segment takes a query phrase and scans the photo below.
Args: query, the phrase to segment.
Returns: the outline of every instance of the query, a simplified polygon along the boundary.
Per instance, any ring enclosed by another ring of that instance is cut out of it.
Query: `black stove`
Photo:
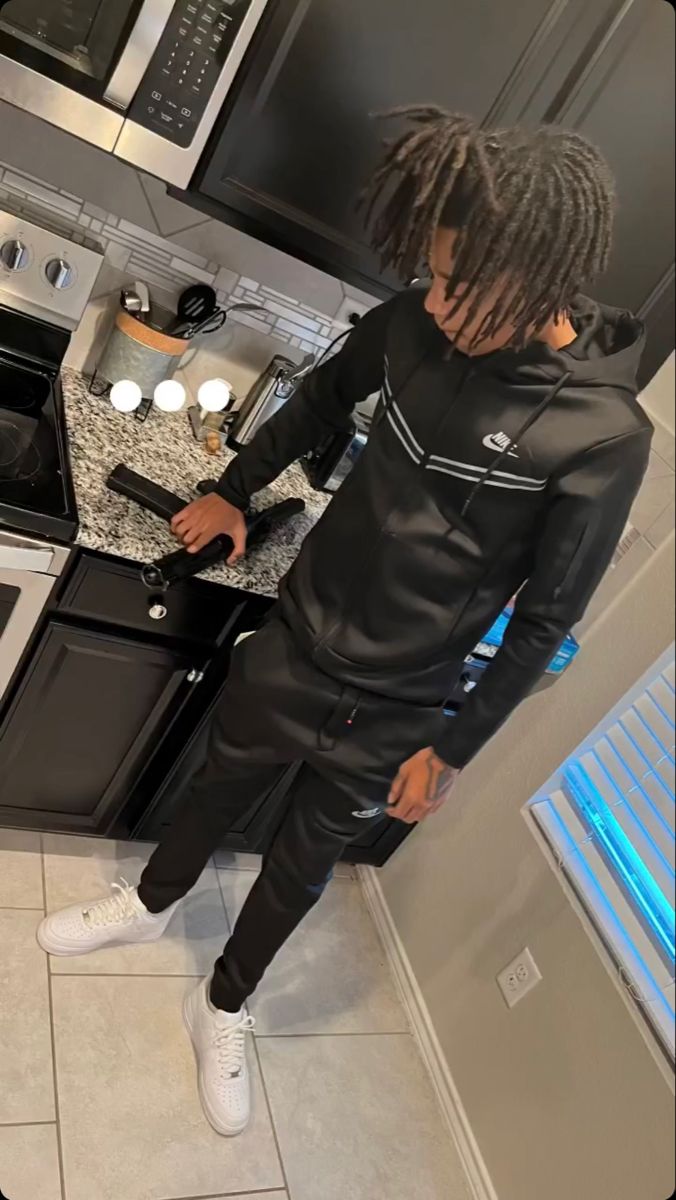
[[[25,314],[19,314],[0,306],[0,524],[19,530],[70,542],[77,532],[78,518],[68,454],[63,401],[59,369],[69,338],[66,332]]]
[[[69,462],[63,401],[59,372],[72,334],[81,319],[102,262],[102,252],[95,245],[85,245],[75,229],[71,235],[48,230],[29,219],[24,213],[0,210],[0,528],[69,542],[77,532],[78,518]]]

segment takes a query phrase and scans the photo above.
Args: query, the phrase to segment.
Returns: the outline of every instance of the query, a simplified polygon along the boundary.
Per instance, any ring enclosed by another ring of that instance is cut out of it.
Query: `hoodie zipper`
[[[470,362],[465,368],[457,384],[454,395],[450,403],[447,407],[442,417],[430,438],[428,444],[436,445],[445,426],[455,410],[460,400],[463,391],[470,378],[476,369]],[[432,449],[426,449],[420,463],[420,468],[424,470],[432,457]]]

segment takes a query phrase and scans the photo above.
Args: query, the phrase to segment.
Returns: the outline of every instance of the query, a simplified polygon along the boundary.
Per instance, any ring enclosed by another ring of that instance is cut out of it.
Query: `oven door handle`
[[[49,574],[55,557],[53,548],[27,538],[0,533],[0,569],[11,570],[41,574]]]
[[[140,12],[104,94],[104,99],[120,109],[127,110],[152,59],[174,6],[174,0],[144,0]]]

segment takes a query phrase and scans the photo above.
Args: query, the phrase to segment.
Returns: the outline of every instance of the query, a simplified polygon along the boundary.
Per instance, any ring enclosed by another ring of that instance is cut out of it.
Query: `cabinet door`
[[[159,840],[168,828],[194,777],[206,760],[210,725],[218,696],[186,743],[133,833],[142,840]],[[261,794],[254,804],[238,818],[226,835],[223,842],[224,848],[254,853],[262,851],[276,828],[285,805],[286,794],[297,769],[293,766],[280,768],[278,777],[270,787]]]
[[[674,309],[674,11],[664,0],[635,0],[625,5],[566,85],[548,114],[556,123],[576,129],[602,148],[616,177],[619,202],[616,223],[615,244],[609,270],[594,292],[599,299],[633,310],[647,323],[648,339],[640,381],[643,387],[673,349]]]
[[[53,621],[46,629],[0,729],[0,824],[96,833],[105,832],[165,721],[191,689],[186,679],[191,664],[170,649],[120,637],[88,632]]]
[[[385,294],[397,281],[383,278],[369,249],[356,201],[371,176],[387,130],[370,116],[399,105],[431,102],[498,121],[511,94],[509,80],[533,73],[539,82],[545,40],[551,55],[575,2],[551,5],[550,0],[524,0],[506,10],[498,0],[418,0],[339,0],[277,0],[256,41],[234,96],[223,112],[223,127],[206,156],[207,168],[196,189],[219,204],[216,211],[229,221],[339,276]]]

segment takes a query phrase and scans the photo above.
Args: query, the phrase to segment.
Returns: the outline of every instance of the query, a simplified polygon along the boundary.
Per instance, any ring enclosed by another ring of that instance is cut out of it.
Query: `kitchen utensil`
[[[197,323],[189,323],[175,328],[173,336],[191,338],[199,334],[206,334],[214,332],[221,328],[225,322],[228,314],[234,311],[259,311],[264,306],[245,302],[239,302],[226,309],[216,307],[214,311]]]
[[[188,287],[181,292],[178,298],[176,315],[173,321],[165,331],[169,336],[186,336],[181,330],[189,328],[193,325],[197,325],[214,315],[218,307],[216,294],[213,288],[205,284],[195,284]]]
[[[141,313],[142,307],[142,302],[141,298],[135,290],[131,288],[122,288],[120,295],[120,299],[121,307],[127,312],[133,315],[137,315]]]
[[[228,438],[228,445],[237,451],[251,441],[260,426],[280,408],[293,394],[299,382],[313,367],[315,363],[314,356],[310,354],[298,365],[281,355],[276,355],[252,387],[235,417]]]
[[[217,307],[212,313],[197,323],[187,323],[178,329],[174,335],[179,337],[190,338],[198,334],[214,332],[221,328],[225,322],[226,318],[226,310]]]
[[[134,290],[140,299],[141,303],[141,312],[145,314],[149,313],[150,309],[150,297],[148,285],[140,281],[135,281],[134,286]]]

